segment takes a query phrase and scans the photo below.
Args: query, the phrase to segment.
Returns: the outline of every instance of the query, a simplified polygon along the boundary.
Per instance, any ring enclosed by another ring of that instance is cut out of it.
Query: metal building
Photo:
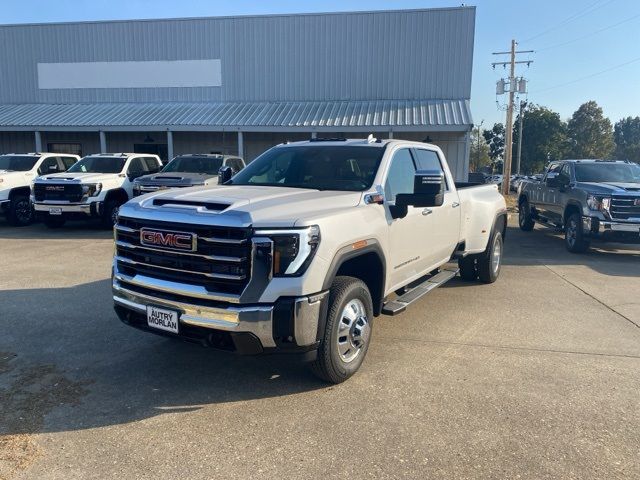
[[[49,150],[85,154],[110,151],[140,151],[168,157],[180,153],[222,152],[239,154],[250,161],[272,144],[318,136],[379,136],[431,141],[443,147],[456,178],[464,178],[468,172],[469,134],[473,125],[469,107],[474,36],[475,7],[367,12],[13,25],[0,26],[0,153]]]

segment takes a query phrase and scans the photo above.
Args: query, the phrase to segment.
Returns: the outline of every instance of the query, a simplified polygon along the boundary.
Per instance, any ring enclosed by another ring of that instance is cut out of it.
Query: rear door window
[[[419,170],[433,170],[438,171],[444,175],[444,170],[440,159],[436,151],[428,150],[419,148],[414,150],[416,154],[416,162]],[[445,185],[448,190],[448,183],[445,175]]]
[[[43,160],[38,169],[38,175],[45,175],[50,174],[57,173],[61,171],[58,161],[57,157],[48,157]]]

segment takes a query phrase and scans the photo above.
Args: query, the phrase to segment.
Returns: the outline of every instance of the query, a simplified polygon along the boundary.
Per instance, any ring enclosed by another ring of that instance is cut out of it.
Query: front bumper
[[[198,299],[171,298],[166,292],[138,291],[114,278],[112,284],[114,307],[120,319],[126,324],[143,330],[162,335],[175,336],[207,346],[244,354],[256,354],[276,351],[303,352],[315,350],[319,342],[319,332],[324,329],[328,292],[322,292],[315,295],[291,298],[283,298],[272,304],[241,305]],[[168,333],[148,326],[146,319],[147,306],[151,305],[177,311],[179,320],[179,334]]]
[[[640,244],[640,223],[622,222],[603,220],[592,217],[583,217],[583,230],[586,235],[593,239],[610,242],[634,244]]]
[[[50,208],[56,208],[61,210],[63,217],[98,217],[102,215],[103,209],[103,202],[76,203],[39,202],[41,203],[34,203],[34,209],[37,216],[49,215]]]

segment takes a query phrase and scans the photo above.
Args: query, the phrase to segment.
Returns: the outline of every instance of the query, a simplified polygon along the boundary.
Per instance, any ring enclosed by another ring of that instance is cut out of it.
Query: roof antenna
[[[374,134],[369,134],[367,138],[367,143],[372,143],[376,142],[377,139],[372,135]]]

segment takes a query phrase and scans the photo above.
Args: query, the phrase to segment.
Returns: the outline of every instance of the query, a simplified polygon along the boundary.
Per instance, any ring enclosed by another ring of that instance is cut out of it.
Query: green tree
[[[569,144],[567,136],[567,125],[561,119],[559,114],[543,106],[532,104],[523,112],[523,131],[521,156],[520,173],[531,174],[542,172],[545,166],[549,161],[564,158],[567,152]],[[513,168],[515,169],[517,158],[517,147],[520,134],[519,114],[516,118],[514,125],[513,158]]]
[[[489,130],[484,130],[482,134],[486,141],[489,147],[489,156],[494,163],[503,158],[505,143],[505,129],[503,123],[497,123]]]
[[[470,172],[478,172],[484,167],[489,165],[492,163],[489,154],[489,146],[482,135],[479,132],[479,128],[472,131],[471,138],[470,161]]]
[[[615,154],[615,158],[622,160],[628,160],[640,163],[640,117],[629,117],[619,120],[614,127],[614,140],[616,145]]]
[[[589,101],[580,106],[568,122],[568,134],[570,139],[571,145],[570,155],[574,158],[600,158],[604,159],[612,157],[615,148],[612,125],[609,119],[604,116],[602,110],[595,101]]]

